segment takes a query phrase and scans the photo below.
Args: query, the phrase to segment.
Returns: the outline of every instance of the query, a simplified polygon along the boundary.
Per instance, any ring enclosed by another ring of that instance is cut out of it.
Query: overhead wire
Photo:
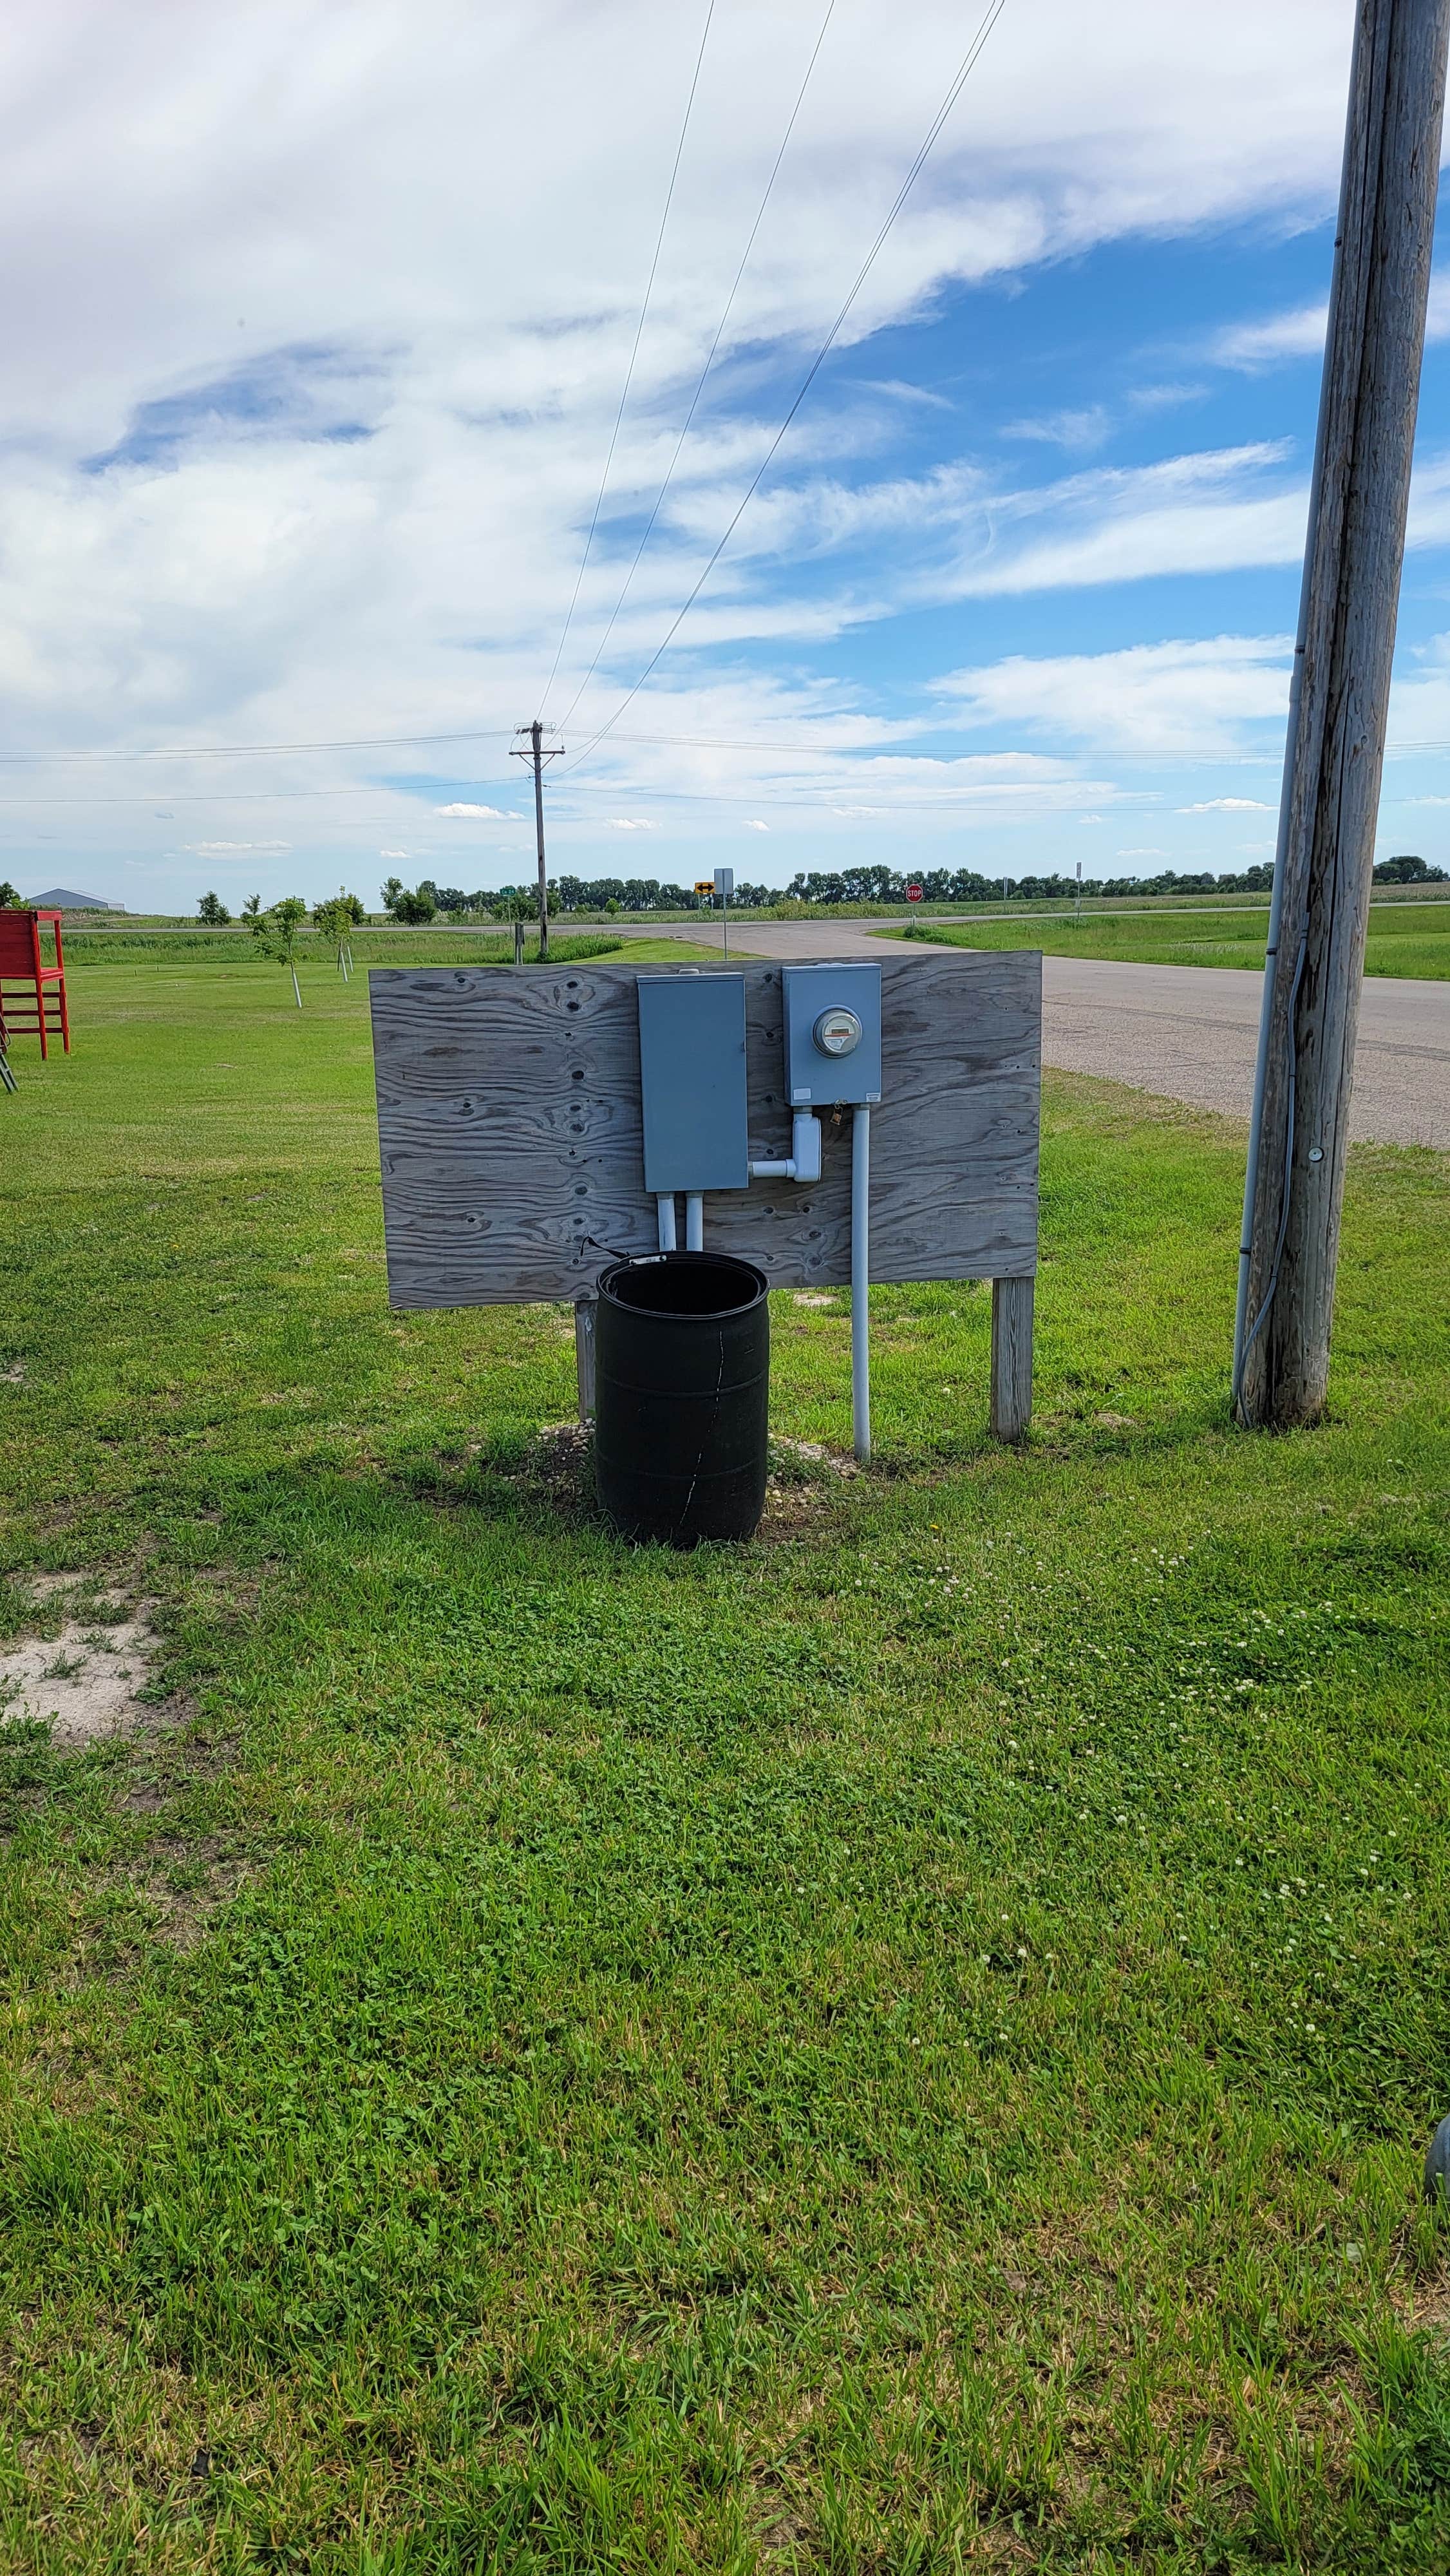
[[[707,0],[705,20],[638,322],[587,538],[551,671],[542,696],[540,714],[544,713],[559,667],[596,532],[649,309],[714,12],[715,0]]]
[[[472,729],[416,735],[334,738],[308,741],[157,747],[151,750],[94,748],[47,752],[0,753],[0,765],[60,765],[70,763],[92,763],[283,755],[323,751],[421,746],[460,741],[511,739],[511,728]]]
[[[698,378],[668,466],[625,580],[589,665],[560,724],[567,727],[595,671],[623,607],[669,489],[740,288],[749,259],[765,215],[835,8],[836,0],[829,0],[812,50],[704,365]]]
[[[577,769],[587,759],[650,677],[721,557],[846,322],[860,292],[962,90],[1006,4],[1006,0],[991,0],[966,54],[833,323],[811,363],[749,486],[706,564],[654,654],[607,723],[600,727],[570,766]]]

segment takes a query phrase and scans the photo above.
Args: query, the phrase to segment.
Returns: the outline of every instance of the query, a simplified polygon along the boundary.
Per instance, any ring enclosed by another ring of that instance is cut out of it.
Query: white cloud
[[[1121,859],[1138,858],[1166,858],[1171,854],[1165,849],[1154,846],[1137,846],[1118,850],[1116,856]]]
[[[1044,484],[1011,486],[970,461],[944,464],[921,476],[861,481],[813,474],[761,494],[735,543],[727,594],[692,615],[692,641],[721,642],[745,635],[833,636],[904,606],[1299,562],[1302,556],[1308,494],[1288,441],[1277,440],[1175,455],[1142,467],[1093,467]],[[745,582],[763,567],[870,545],[879,551],[871,586],[775,597],[764,607]],[[1450,520],[1450,464],[1431,460],[1418,476],[1410,542],[1437,542]],[[703,545],[719,499],[701,492],[678,517]]]
[[[1210,344],[1210,354],[1219,364],[1253,373],[1292,358],[1322,353],[1328,313],[1327,301],[1320,301],[1253,322],[1230,326],[1218,333]]]
[[[285,841],[240,841],[219,840],[201,842],[187,846],[194,855],[213,856],[249,854],[274,856],[288,854],[292,845]]]
[[[483,819],[516,823],[521,818],[486,804],[467,802],[453,802],[432,809],[438,816],[454,818]]]
[[[1132,408],[1149,413],[1181,407],[1204,397],[1207,389],[1202,383],[1168,381],[1131,389],[1126,398]]]
[[[1177,813],[1193,815],[1220,812],[1265,812],[1274,810],[1262,800],[1229,796],[1223,796],[1198,802],[1177,808]]]
[[[385,848],[379,850],[378,855],[385,860],[406,860],[409,855],[408,850],[397,848]]]
[[[1217,333],[1209,344],[1209,355],[1221,365],[1254,374],[1287,360],[1322,355],[1328,319],[1327,298],[1250,322],[1229,326]],[[1427,338],[1434,342],[1450,336],[1450,273],[1440,271],[1431,277],[1427,315]]]
[[[765,821],[755,818],[751,818],[746,821],[745,828],[755,832],[766,833],[770,828]]]
[[[990,498],[979,529],[968,527],[950,589],[960,596],[1008,595],[1049,588],[1076,587],[1297,561],[1302,556],[1308,491],[1296,475],[1285,475],[1290,455],[1284,442],[1258,442],[1234,448],[1181,455],[1145,467],[1094,469],[1056,485]],[[1045,521],[1046,534],[1026,533]]]
[[[1056,445],[1066,448],[1091,448],[1102,444],[1112,427],[1111,416],[1101,403],[1076,409],[1064,409],[1037,419],[1025,419],[1009,425],[1001,432],[1005,438]]]
[[[611,817],[605,824],[606,829],[625,832],[652,832],[660,828],[658,822],[653,819],[628,817]]]
[[[1021,726],[1090,744],[1097,750],[1159,755],[1230,751],[1242,747],[1267,725],[1282,725],[1287,709],[1291,637],[1222,636],[1135,646],[1096,655],[1018,656],[949,674],[935,685],[967,724],[1002,729]]]

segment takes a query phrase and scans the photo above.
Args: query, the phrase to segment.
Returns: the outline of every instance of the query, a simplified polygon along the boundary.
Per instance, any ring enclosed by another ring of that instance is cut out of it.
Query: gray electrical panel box
[[[639,977],[638,995],[645,1185],[651,1195],[745,1189],[749,1180],[744,977],[737,973],[679,973]]]
[[[840,963],[787,968],[783,973],[787,1098],[792,1109],[878,1103],[881,1097],[882,1065],[881,967],[876,964]]]

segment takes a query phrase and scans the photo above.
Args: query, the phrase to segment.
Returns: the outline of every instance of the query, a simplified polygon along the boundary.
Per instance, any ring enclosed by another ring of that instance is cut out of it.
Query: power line
[[[391,791],[373,781],[362,785],[269,791],[216,791],[208,793],[187,792],[167,797],[168,805],[199,803],[232,804],[239,802],[274,801],[291,802],[307,799],[347,796],[380,796]],[[154,806],[156,795],[166,793],[160,789],[147,796],[115,797],[0,797],[0,806],[48,807],[53,806]]]
[[[636,332],[581,563],[541,704],[545,706],[559,667],[595,535],[648,312],[713,15],[715,0],[707,0],[705,21],[672,169]]]
[[[836,0],[829,1],[779,148],[706,359],[697,382],[675,448],[621,591],[590,663],[561,722],[567,726],[596,669],[622,609],[669,488],[738,293],[750,257],[835,8]]]
[[[167,746],[147,750],[92,747],[52,752],[0,753],[0,767],[85,765],[293,755],[513,739],[514,727],[471,728],[432,733],[217,745]],[[943,729],[927,718],[894,737],[876,743],[838,744],[827,741],[783,741],[770,735],[723,737],[609,731],[618,743],[641,747],[723,750],[768,755],[906,757],[902,743]],[[1280,753],[1230,749],[1111,754],[1115,766],[1171,767],[1176,763],[1207,766],[1256,765],[1279,761]],[[1450,750],[1450,737],[1428,737],[1386,742],[1387,757]],[[372,792],[351,786],[337,789],[272,791],[280,796]],[[239,802],[254,791],[235,791]],[[70,801],[27,798],[20,802]]]
[[[471,729],[427,734],[225,745],[169,746],[148,750],[90,748],[70,751],[0,754],[0,765],[49,765],[252,756],[430,745],[440,743],[511,738],[512,728]]]
[[[724,533],[653,656],[607,723],[587,743],[572,765],[577,768],[590,754],[645,683],[663,655],[718,562],[843,327],[861,289],[955,103],[1005,6],[1005,0],[991,0],[963,61],[825,339],[811,363],[784,418]]]

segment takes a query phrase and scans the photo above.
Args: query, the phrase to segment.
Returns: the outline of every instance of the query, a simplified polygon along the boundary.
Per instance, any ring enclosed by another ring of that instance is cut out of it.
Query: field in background
[[[978,949],[1035,946],[1050,954],[1133,962],[1263,969],[1269,909],[1266,905],[1210,919],[1130,916],[1103,919],[1084,906],[1081,920],[1042,918],[1029,925],[1013,919],[981,920],[964,929],[933,923],[928,936],[941,943]],[[1377,902],[1370,909],[1365,970],[1368,974],[1441,980],[1450,977],[1450,907],[1429,904],[1408,914]],[[882,937],[911,937],[910,930],[881,932]]]
[[[1084,890],[1083,909],[1093,920],[1173,913],[1261,912],[1264,900],[1241,893],[1180,892],[1099,898]],[[730,921],[902,919],[909,908],[903,903],[809,903],[784,896],[770,907],[731,906]],[[1074,917],[1077,908],[1073,897],[1045,901],[1025,898],[1006,907],[999,899],[971,904],[924,903],[909,909],[916,918],[969,920],[1004,918],[1015,921]],[[664,922],[699,921],[706,937],[719,929],[719,913],[663,908],[650,915],[625,912],[611,916],[602,908],[588,908],[550,916],[564,935],[609,928],[615,919],[627,924],[649,917]],[[193,933],[200,927],[193,916],[75,914],[67,917],[66,939],[87,935],[81,925],[88,919],[113,926],[119,932]],[[1449,884],[1376,886],[1370,908],[1450,904]],[[512,930],[489,923],[469,935],[509,940]],[[221,939],[229,946],[246,937],[245,925],[235,921]],[[374,914],[372,926],[391,936],[399,927]]]
[[[1417,2197],[1425,2137],[1450,2098],[1446,1501],[1445,1161],[1424,1151],[1352,1150],[1330,1421],[1315,1435],[1245,1440],[1224,1416],[1243,1140],[1214,1119],[1061,1077],[1046,1092],[1037,1429],[1021,1456],[985,1439],[989,1294],[965,1285],[876,1292],[876,1468],[838,1472],[849,1437],[848,1298],[774,1301],[777,1479],[762,1543],[685,1558],[622,1549],[599,1525],[569,1445],[573,1322],[562,1308],[392,1316],[385,1305],[365,986],[307,970],[301,1014],[280,967],[144,958],[79,975],[71,1060],[16,1046],[20,1094],[0,1104],[0,1576],[12,1633],[38,1567],[109,1576],[155,1598],[164,1641],[154,1734],[66,1756],[35,1726],[0,1729],[0,2562],[24,2571],[429,2576],[784,2570],[902,2576],[956,2568],[1444,2570],[1450,2550],[1449,2238]]]
[[[286,972],[255,947],[250,937],[199,930],[168,932],[63,933],[66,966],[116,968],[149,962],[170,973],[184,962],[205,961],[221,970],[272,977]],[[353,966],[360,972],[373,965],[424,967],[433,964],[513,966],[513,932],[485,935],[431,928],[419,929],[386,928],[357,930],[348,945]],[[557,964],[594,959],[625,963],[688,962],[718,954],[718,950],[670,938],[657,941],[597,934],[578,936],[562,930],[550,938],[550,961]],[[334,942],[306,931],[295,941],[299,975],[309,989],[316,983],[329,987],[340,980]],[[537,931],[526,935],[525,963],[538,963]]]

